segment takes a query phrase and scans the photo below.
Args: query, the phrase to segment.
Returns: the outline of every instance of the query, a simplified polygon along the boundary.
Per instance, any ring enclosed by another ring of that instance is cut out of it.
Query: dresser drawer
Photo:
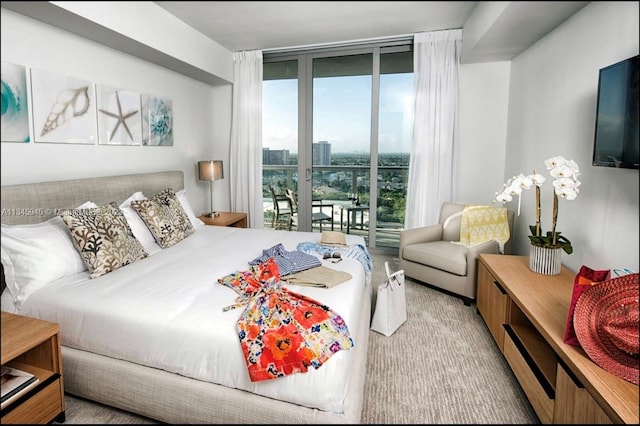
[[[554,416],[554,423],[561,424],[610,424],[614,423],[584,387],[563,365],[558,364],[556,386],[557,391],[556,404]]]
[[[555,393],[545,389],[541,382],[540,375],[534,372],[534,367],[530,366],[525,357],[521,352],[513,337],[507,332],[504,337],[504,355],[512,370],[540,420],[544,424],[548,424],[553,422],[555,397]]]
[[[12,409],[6,415],[2,416],[2,424],[8,424],[33,423],[43,424],[51,422],[57,416],[62,412],[61,389],[61,382],[59,377],[57,379],[42,389],[30,398],[18,406]]]
[[[483,261],[478,262],[477,285],[477,307],[478,311],[484,320],[501,352],[503,352],[504,340],[504,330],[503,326],[507,321],[507,308],[509,301],[507,294],[499,283],[489,271]]]

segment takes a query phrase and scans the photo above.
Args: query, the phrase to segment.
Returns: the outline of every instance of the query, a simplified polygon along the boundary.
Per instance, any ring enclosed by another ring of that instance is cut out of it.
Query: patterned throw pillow
[[[67,226],[84,262],[89,270],[90,278],[95,278],[132,263],[148,256],[141,244],[134,236],[123,214],[114,202],[97,208],[67,210],[62,212],[60,216]]]
[[[168,188],[150,198],[145,200],[135,200],[131,202],[131,206],[138,214],[146,224],[160,247],[164,249],[174,245],[193,233],[195,230],[193,226],[172,188]]]

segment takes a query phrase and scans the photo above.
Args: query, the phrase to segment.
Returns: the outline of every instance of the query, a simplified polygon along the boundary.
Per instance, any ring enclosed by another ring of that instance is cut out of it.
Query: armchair
[[[399,245],[399,268],[404,270],[406,276],[461,297],[465,305],[469,306],[476,297],[476,286],[477,258],[479,253],[500,253],[499,243],[494,239],[470,246],[452,243],[460,240],[460,231],[462,215],[465,205],[456,203],[444,203],[441,208],[439,222],[433,225],[401,231]],[[514,211],[507,210],[508,223],[510,235],[513,229]],[[504,253],[509,255],[511,237],[504,245]]]

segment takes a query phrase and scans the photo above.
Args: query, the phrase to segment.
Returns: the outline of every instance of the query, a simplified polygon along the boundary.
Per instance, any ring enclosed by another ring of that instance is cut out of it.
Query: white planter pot
[[[531,245],[529,260],[529,267],[531,271],[544,275],[558,275],[561,271],[561,260],[562,248],[545,248]]]

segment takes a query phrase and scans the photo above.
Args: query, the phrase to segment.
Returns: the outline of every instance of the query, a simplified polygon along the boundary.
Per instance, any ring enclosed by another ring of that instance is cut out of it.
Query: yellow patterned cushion
[[[510,236],[508,222],[507,209],[502,207],[478,206],[466,206],[462,213],[460,229],[460,243],[467,245],[473,245],[494,239],[498,242],[501,252],[503,252],[504,244],[508,241]]]

